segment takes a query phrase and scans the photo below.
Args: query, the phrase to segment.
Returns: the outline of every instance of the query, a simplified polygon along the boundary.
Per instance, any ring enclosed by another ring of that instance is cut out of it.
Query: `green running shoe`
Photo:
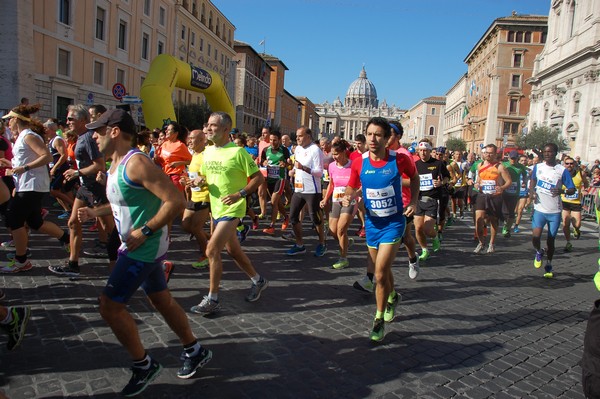
[[[433,238],[432,245],[433,252],[438,252],[441,246],[441,242],[439,236],[437,236]]]
[[[345,258],[341,258],[335,263],[334,263],[332,267],[337,270],[346,268],[349,264],[349,261]]]
[[[549,279],[554,277],[553,272],[553,270],[552,265],[551,265],[547,263],[545,267],[545,271],[544,276],[545,278],[549,278]]]
[[[374,320],[372,330],[370,334],[370,339],[375,342],[381,342],[383,339],[385,335],[385,324],[384,319],[380,318]]]
[[[567,242],[567,243],[564,250],[566,252],[572,252],[573,246],[570,242]]]
[[[600,271],[598,271],[595,275],[593,281],[594,279],[594,283],[598,291],[600,291]],[[600,260],[599,261],[600,263]]]
[[[509,230],[508,230],[507,226],[504,226],[502,230],[502,235],[505,236],[508,234],[509,234]]]
[[[389,297],[388,296],[388,301],[385,309],[383,318],[385,322],[389,322],[393,321],[396,315],[395,310],[398,303],[400,299],[400,294],[394,292],[395,296],[391,303]]]
[[[421,255],[419,256],[419,260],[421,261],[425,261],[430,258],[430,253],[427,249],[423,249]]]

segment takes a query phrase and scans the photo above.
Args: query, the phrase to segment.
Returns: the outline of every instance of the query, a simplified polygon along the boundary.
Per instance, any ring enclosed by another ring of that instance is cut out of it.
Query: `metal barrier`
[[[587,189],[587,194],[582,197],[582,218],[587,218],[596,219],[596,214],[595,212],[596,208],[595,201],[598,190],[598,187],[591,187]]]

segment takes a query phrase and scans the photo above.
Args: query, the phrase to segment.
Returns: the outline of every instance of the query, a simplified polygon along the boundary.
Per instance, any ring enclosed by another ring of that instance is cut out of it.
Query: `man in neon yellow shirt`
[[[203,298],[201,303],[191,308],[192,313],[209,314],[217,312],[220,308],[218,293],[222,272],[221,252],[225,247],[228,253],[232,256],[241,270],[245,272],[252,281],[251,291],[246,297],[246,301],[253,302],[259,299],[261,293],[268,285],[268,281],[257,273],[248,257],[243,251],[237,238],[236,231],[239,221],[246,213],[246,196],[256,190],[264,182],[264,178],[259,170],[257,165],[245,149],[237,146],[229,140],[229,136],[232,126],[232,121],[229,115],[223,112],[214,112],[209,119],[207,129],[207,138],[215,144],[205,149],[204,154],[204,161],[200,169],[201,177],[199,183],[208,185],[212,216],[214,221],[214,231],[207,246],[206,254],[209,260],[210,272],[210,283],[209,294]]]

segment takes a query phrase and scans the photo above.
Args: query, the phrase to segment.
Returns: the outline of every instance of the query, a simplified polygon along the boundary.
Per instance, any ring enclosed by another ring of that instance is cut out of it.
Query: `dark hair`
[[[357,134],[355,137],[355,141],[358,141],[362,143],[362,144],[366,143],[366,139],[365,135],[361,133],[362,134]]]
[[[281,139],[281,133],[279,131],[275,130],[276,131],[272,131],[271,130],[270,135],[276,135],[274,136],[278,137],[278,139]]]
[[[94,104],[96,105],[92,105],[88,108],[91,110],[95,110],[93,111],[97,114],[102,114],[106,112],[107,110],[108,109],[104,106],[100,104]]]
[[[391,135],[391,127],[387,120],[385,118],[379,117],[373,117],[368,121],[365,129],[366,129],[372,124],[381,127],[384,131],[384,138],[389,138]]]
[[[497,146],[494,144],[489,144],[484,147],[488,148],[492,148],[494,151],[494,153],[497,153]]]
[[[186,144],[187,137],[188,133],[187,128],[186,128],[178,123],[171,120],[170,124],[177,133],[177,139],[185,144]]]
[[[389,122],[390,126],[394,132],[398,137],[400,140],[403,136],[403,133],[404,131],[400,121],[394,120]]]
[[[340,141],[335,142],[332,146],[332,148],[336,150],[338,152],[344,152],[350,149],[351,147],[349,143],[345,140],[343,139],[338,140]]]
[[[551,142],[544,144],[544,148],[549,147],[551,147],[556,155],[558,152],[558,148],[557,144]]]
[[[305,126],[300,126],[298,129],[298,130],[302,129],[304,133],[312,139],[312,133],[311,129]]]

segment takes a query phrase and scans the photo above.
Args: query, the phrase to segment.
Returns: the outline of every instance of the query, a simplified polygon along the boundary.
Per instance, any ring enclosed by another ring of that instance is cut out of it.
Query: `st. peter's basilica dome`
[[[345,107],[356,108],[366,108],[370,107],[377,108],[378,106],[377,93],[374,85],[367,77],[366,71],[363,66],[358,79],[352,82],[347,91],[344,103]]]

